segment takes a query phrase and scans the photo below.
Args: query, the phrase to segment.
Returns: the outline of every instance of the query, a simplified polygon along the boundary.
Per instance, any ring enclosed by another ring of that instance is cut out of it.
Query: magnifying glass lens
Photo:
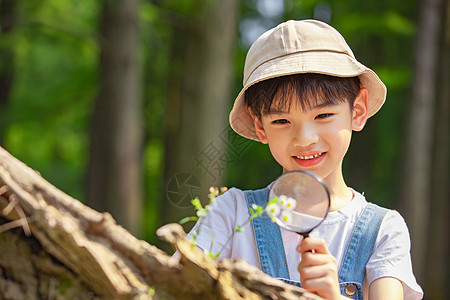
[[[324,220],[328,213],[330,202],[330,197],[329,192],[323,180],[312,172],[302,171],[294,171],[283,174],[275,181],[270,189],[269,196],[269,204],[267,208],[267,212],[276,222],[279,226],[306,236]]]

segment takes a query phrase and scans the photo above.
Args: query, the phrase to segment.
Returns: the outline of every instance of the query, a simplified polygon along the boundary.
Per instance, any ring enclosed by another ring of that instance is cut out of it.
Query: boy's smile
[[[324,157],[325,157],[326,153],[327,152],[317,152],[313,154],[313,153],[294,156],[294,158],[299,166],[307,168],[307,167],[311,167],[321,162]]]

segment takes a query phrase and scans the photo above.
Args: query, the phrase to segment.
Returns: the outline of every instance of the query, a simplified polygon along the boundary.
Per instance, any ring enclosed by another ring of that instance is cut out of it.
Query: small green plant
[[[263,214],[266,212],[273,222],[281,210],[282,212],[286,206],[290,209],[292,207],[296,205],[290,201],[290,198],[288,203],[283,196],[279,198],[277,197],[270,201],[264,206],[253,205],[249,210],[250,212],[250,216],[243,224],[238,224],[218,253],[212,253],[212,248],[214,244],[214,236],[212,236],[212,242],[209,250],[204,250],[205,254],[213,258],[218,258],[225,248],[227,244],[231,241],[235,234],[244,230],[244,226],[256,218],[261,217],[268,217]],[[192,216],[184,218],[178,223],[183,224],[190,221],[196,221],[200,222],[196,230],[192,231],[192,247],[197,246],[196,241],[199,234],[202,229],[203,222],[208,212],[212,209],[216,202],[216,197],[227,191],[226,187],[219,188],[211,187],[208,195],[209,203],[203,207],[198,197],[190,200],[196,211],[196,216]],[[283,215],[284,219],[288,216]]]
[[[209,191],[208,197],[209,199],[209,203],[203,207],[199,198],[197,197],[191,200],[191,203],[194,207],[196,211],[196,216],[192,216],[184,218],[178,222],[182,225],[190,221],[200,221],[199,225],[196,230],[192,231],[192,247],[195,248],[196,244],[197,237],[201,231],[204,220],[208,212],[212,209],[216,202],[216,197],[222,194],[227,191],[227,187],[217,188],[211,187]],[[217,254],[213,254],[211,250],[214,244],[214,236],[209,250],[204,249],[205,254],[211,257],[218,257],[221,251]]]

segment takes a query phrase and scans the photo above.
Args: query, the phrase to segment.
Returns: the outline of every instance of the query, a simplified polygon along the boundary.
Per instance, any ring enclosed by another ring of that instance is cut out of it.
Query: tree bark
[[[190,200],[196,196],[206,196],[210,186],[222,186],[222,175],[227,167],[228,161],[225,146],[219,135],[228,128],[226,117],[230,98],[231,76],[233,61],[234,45],[237,33],[237,0],[213,0],[211,1],[202,1],[192,15],[183,19],[174,26],[171,74],[166,109],[165,162],[166,201],[163,202],[163,222],[175,222],[192,213]]]
[[[1,251],[0,260],[0,298],[4,300],[31,299],[77,299],[99,299],[76,275],[43,249],[37,240],[33,236],[28,237],[24,235],[21,228],[17,228],[0,233],[0,247]],[[10,224],[8,220],[0,216],[0,227]]]
[[[423,0],[421,4],[415,59],[414,76],[411,101],[407,120],[406,139],[404,147],[404,165],[402,189],[402,209],[410,230],[412,243],[412,257],[415,273],[420,283],[424,279],[427,244],[428,244],[429,220],[431,196],[432,161],[430,157],[433,152],[433,144],[434,114],[436,102],[437,72],[437,61],[439,45],[439,40],[442,18],[443,0]]]
[[[137,15],[138,0],[103,0],[102,5],[102,11],[100,35],[100,89],[93,113],[90,152],[90,160],[87,180],[87,202],[95,208],[101,211],[108,211],[116,218],[119,223],[137,235],[141,224],[142,188],[140,180],[142,160],[142,115],[140,88],[140,73],[138,64],[137,49],[138,38],[137,27],[138,20]]]
[[[0,294],[6,299],[17,299],[24,295],[23,299],[40,299],[44,298],[67,299],[74,295],[82,299],[302,299],[320,299],[297,287],[286,284],[269,276],[240,260],[215,260],[194,249],[189,241],[184,238],[185,233],[179,225],[175,224],[166,225],[158,230],[158,235],[175,246],[181,255],[180,259],[176,260],[157,248],[141,240],[137,239],[122,227],[117,225],[112,217],[107,213],[100,213],[86,206],[55,188],[36,173],[0,148],[0,210],[3,215],[0,220]],[[10,230],[19,225],[20,230]],[[24,261],[19,260],[24,257],[29,257]]]
[[[450,186],[449,188],[450,176],[450,65],[450,2],[447,1],[447,6],[444,10],[446,15],[439,61],[440,63],[439,82],[440,92],[437,100],[435,130],[435,148],[433,162],[433,176],[431,210],[433,216],[430,221],[429,239],[427,261],[425,288],[429,299],[445,299],[450,291],[448,284],[450,275],[447,271],[450,263],[449,256],[450,246],[447,229],[450,225],[449,202]]]

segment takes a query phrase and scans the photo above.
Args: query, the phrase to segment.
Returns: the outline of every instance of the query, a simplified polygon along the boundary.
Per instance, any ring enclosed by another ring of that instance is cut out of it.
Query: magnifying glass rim
[[[270,201],[270,192],[274,186],[276,181],[287,175],[291,173],[304,173],[310,176],[311,176],[319,182],[325,190],[327,195],[328,200],[328,204],[327,211],[323,218],[319,223],[309,230],[304,232],[299,232],[295,230],[291,229],[289,229],[289,226],[284,224],[276,218],[275,217],[276,222],[279,226],[295,232],[302,235],[309,235],[309,233],[320,225],[326,218],[329,212],[329,211],[331,204],[331,195],[329,190],[324,180],[319,176],[313,172],[312,171],[304,170],[295,170],[284,173],[277,178],[272,185],[269,190],[269,197],[268,201]],[[282,225],[279,224],[282,223]]]

